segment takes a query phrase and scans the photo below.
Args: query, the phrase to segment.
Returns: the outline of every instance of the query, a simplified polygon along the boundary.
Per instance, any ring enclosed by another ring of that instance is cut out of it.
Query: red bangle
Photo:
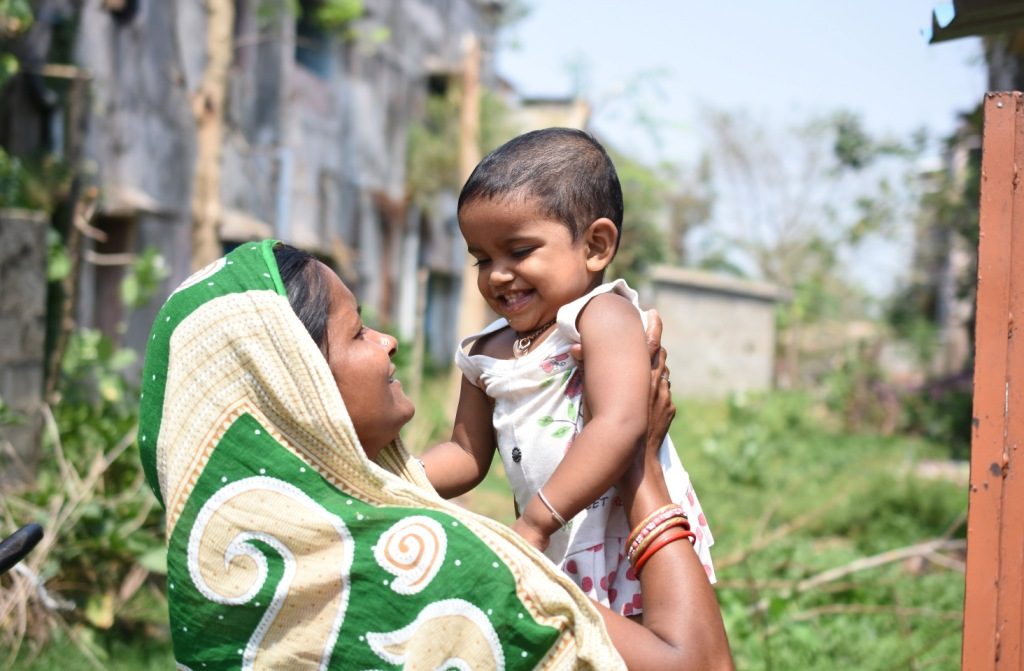
[[[648,532],[639,536],[631,547],[627,550],[627,559],[632,565],[644,552],[651,542],[663,533],[674,527],[682,527],[685,531],[690,531],[690,526],[686,517],[671,517],[665,520]]]
[[[685,538],[692,538],[696,535],[691,531],[673,529],[660,535],[646,550],[635,563],[634,568],[634,572],[639,576],[642,569],[649,559],[658,551],[665,546],[675,541]]]

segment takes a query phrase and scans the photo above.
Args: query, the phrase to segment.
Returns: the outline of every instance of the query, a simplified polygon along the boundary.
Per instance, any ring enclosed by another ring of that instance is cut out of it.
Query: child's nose
[[[514,274],[509,266],[503,263],[494,263],[488,276],[488,280],[491,285],[495,286],[507,283],[514,279]]]

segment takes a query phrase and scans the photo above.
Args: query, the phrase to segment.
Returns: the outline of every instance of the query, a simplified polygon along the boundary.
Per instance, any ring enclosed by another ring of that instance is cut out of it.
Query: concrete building
[[[304,0],[299,18],[283,2],[235,1],[234,53],[228,85],[221,170],[219,235],[226,250],[245,240],[273,236],[314,252],[335,267],[356,292],[369,318],[411,338],[419,301],[430,301],[428,321],[438,327],[433,336],[453,344],[455,335],[444,328],[455,305],[462,250],[455,243],[454,200],[441,194],[430,211],[411,205],[405,175],[408,128],[422,115],[431,84],[456,77],[462,70],[466,35],[473,35],[482,47],[481,78],[486,85],[492,77],[491,55],[500,3],[484,0],[365,0],[363,13],[343,30],[328,30],[312,19],[318,3]],[[91,243],[94,258],[111,258],[155,245],[165,257],[170,275],[151,309],[132,313],[123,339],[128,346],[141,347],[158,304],[191,270],[191,203],[196,156],[196,123],[190,107],[205,64],[206,17],[202,2],[130,2],[135,11],[112,13],[103,2],[82,5],[75,58],[92,74],[92,118],[86,133],[86,155],[93,166],[100,195],[95,225],[108,241]],[[87,263],[80,302],[80,324],[110,327],[122,319],[109,295],[121,278],[121,270]],[[430,291],[420,294],[417,268],[427,266]]]
[[[643,295],[645,306],[656,307],[664,322],[663,346],[668,350],[668,364],[673,380],[672,392],[681,396],[704,398],[720,398],[736,392],[768,390],[772,387],[776,344],[775,305],[785,297],[776,286],[685,268],[658,266],[651,269],[651,283]]]

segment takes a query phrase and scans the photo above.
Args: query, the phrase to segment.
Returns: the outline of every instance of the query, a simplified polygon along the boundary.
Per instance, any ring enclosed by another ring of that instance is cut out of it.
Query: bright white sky
[[[702,152],[701,108],[741,111],[773,128],[841,109],[859,113],[869,134],[907,139],[913,131],[925,127],[931,138],[941,138],[956,129],[958,113],[972,108],[984,95],[986,82],[979,38],[970,38],[929,46],[922,32],[930,27],[931,11],[941,0],[730,0],[719,2],[684,0],[524,0],[531,7],[528,17],[504,31],[497,57],[497,70],[524,96],[569,96],[575,91],[573,71],[582,72],[582,93],[595,105],[593,125],[604,141],[641,159],[665,159],[692,166]],[[906,269],[910,245],[906,236],[901,242],[879,242],[862,251],[853,271],[876,296],[886,294]],[[639,109],[659,119],[659,136],[656,142],[634,120]]]
[[[920,32],[930,25],[930,11],[940,0],[730,0],[722,3],[691,0],[525,0],[531,9],[527,18],[507,29],[496,65],[524,96],[564,96],[573,93],[572,63],[584,64],[586,96],[597,103],[594,125],[609,142],[625,149],[645,140],[628,122],[632,115],[621,95],[646,74],[658,72],[657,89],[648,86],[642,100],[666,125],[667,153],[680,153],[684,161],[695,158],[700,149],[696,122],[700,106],[727,109],[739,106],[769,119],[806,118],[814,113],[845,109],[860,113],[871,133],[905,135],[924,125],[935,135],[948,134],[955,126],[956,114],[980,101],[986,86],[978,38],[970,38],[929,46]]]

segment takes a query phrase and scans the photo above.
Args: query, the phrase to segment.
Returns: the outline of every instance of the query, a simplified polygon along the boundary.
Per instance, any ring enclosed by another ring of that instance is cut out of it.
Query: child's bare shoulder
[[[499,359],[510,358],[512,353],[512,346],[515,339],[515,335],[511,328],[506,327],[483,336],[476,340],[472,345],[469,352],[470,355],[481,355]]]
[[[617,293],[607,292],[598,295],[589,300],[582,310],[577,318],[577,326],[582,335],[587,328],[596,328],[605,329],[627,325],[634,322],[638,324],[642,324],[639,311],[629,299]]]

